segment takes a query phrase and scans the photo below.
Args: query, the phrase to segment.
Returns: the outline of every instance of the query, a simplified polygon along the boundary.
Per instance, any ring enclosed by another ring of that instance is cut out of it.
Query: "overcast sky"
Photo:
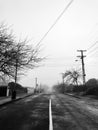
[[[74,61],[78,58],[76,56],[81,54],[76,50],[83,49],[88,50],[84,54],[88,56],[85,59],[86,79],[93,78],[98,78],[98,73],[97,69],[98,63],[98,43],[97,45],[98,37],[98,0],[73,0],[71,4],[67,9],[49,32],[47,35],[41,42],[43,48],[42,53],[41,55],[48,56],[47,60],[43,62],[43,66],[40,67],[25,73],[28,75],[22,77],[20,81],[21,84],[27,86],[34,86],[36,76],[38,78],[38,82],[42,84],[52,85],[56,83],[61,82],[61,73],[64,72],[69,69],[74,68],[81,66],[81,61],[76,62]],[[54,23],[56,19],[60,16],[70,1],[71,0],[0,0],[0,22],[4,21],[6,23],[11,26],[16,36],[19,37],[23,38],[28,36],[29,39],[32,39],[32,44],[37,44],[43,37]],[[92,47],[90,46],[95,45]],[[90,49],[88,48],[91,47]]]

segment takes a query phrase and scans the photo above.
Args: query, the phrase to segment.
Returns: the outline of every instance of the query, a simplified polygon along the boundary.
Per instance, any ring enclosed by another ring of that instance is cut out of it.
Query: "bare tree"
[[[11,71],[12,71],[10,67],[9,62],[11,58],[11,49],[12,51],[14,38],[12,34],[13,33],[8,33],[8,28],[3,25],[1,25],[0,28],[0,76],[9,75],[13,74],[12,73]]]
[[[66,82],[73,83],[71,84],[78,85],[79,80],[81,77],[81,72],[78,70],[73,69],[71,70],[67,70],[64,74],[64,79],[66,79]]]
[[[17,80],[17,76],[19,71],[23,71],[23,70],[28,68],[33,69],[39,65],[37,64],[45,58],[43,58],[39,57],[40,46],[38,45],[37,45],[34,47],[30,46],[32,45],[27,45],[27,40],[22,40],[24,41],[20,41],[16,44],[15,45],[11,53],[11,66],[12,70],[14,70],[15,74],[14,72],[15,82],[16,84]]]
[[[4,76],[3,75],[14,77],[15,81],[16,84],[17,79],[18,71],[22,71],[24,69],[29,68],[33,69],[35,67],[39,65],[37,64],[45,58],[43,58],[39,57],[40,47],[40,45],[38,45],[34,46],[36,47],[29,45],[27,40],[20,40],[18,43],[12,33],[9,32],[9,28],[5,27],[7,26],[1,25],[0,28],[0,76]]]

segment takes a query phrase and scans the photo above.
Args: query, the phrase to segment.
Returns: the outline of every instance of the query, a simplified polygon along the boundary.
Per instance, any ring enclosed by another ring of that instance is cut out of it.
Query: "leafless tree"
[[[7,75],[11,75],[12,72],[10,71],[12,71],[9,64],[9,60],[11,59],[10,55],[11,57],[11,51],[13,47],[13,43],[14,39],[13,40],[14,36],[13,38],[12,33],[8,33],[8,28],[3,25],[1,25],[0,28],[0,76]]]
[[[66,79],[66,83],[67,82],[71,83],[75,85],[78,85],[79,80],[81,77],[82,76],[80,71],[78,70],[73,69],[71,70],[67,70],[64,74],[64,79]]]
[[[11,53],[12,54],[11,57],[11,63],[12,71],[14,68],[15,75],[14,73],[15,79],[15,83],[17,80],[17,75],[19,71],[22,71],[27,68],[33,69],[39,65],[39,62],[43,60],[44,58],[39,57],[40,46],[38,45],[37,45],[34,47],[30,46],[32,45],[27,45],[27,40],[22,40],[24,41],[18,41],[20,42],[16,43]]]
[[[1,25],[0,28],[0,76],[7,75],[5,76],[10,76],[15,78],[15,82],[17,81],[17,77],[18,71],[22,70],[26,68],[30,68],[32,69],[37,66],[38,66],[38,63],[44,59],[39,56],[40,49],[40,45],[33,46],[32,44],[32,46],[28,44],[27,40],[20,40],[18,43],[12,33],[9,32],[9,28],[5,27],[7,26]]]

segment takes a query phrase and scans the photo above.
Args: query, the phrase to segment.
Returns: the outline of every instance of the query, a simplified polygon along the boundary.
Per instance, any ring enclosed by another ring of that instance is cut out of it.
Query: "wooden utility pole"
[[[60,73],[62,74],[62,84],[64,84],[64,73]]]
[[[37,90],[37,76],[35,79],[35,87]]]
[[[83,83],[84,85],[86,81],[85,78],[86,75],[85,72],[84,59],[84,57],[87,57],[82,53],[86,51],[87,50],[78,50],[76,51],[81,52],[81,56],[76,56],[79,57],[81,59],[82,65],[82,71],[83,79]]]
[[[16,66],[15,71],[15,86],[17,82],[17,77],[18,65],[18,59],[16,59],[16,64],[15,68]]]

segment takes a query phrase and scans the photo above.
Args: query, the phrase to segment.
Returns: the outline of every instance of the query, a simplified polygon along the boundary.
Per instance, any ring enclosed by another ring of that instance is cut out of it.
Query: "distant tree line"
[[[62,73],[63,83],[59,83],[59,84],[53,86],[54,91],[60,93],[67,93],[65,92],[69,93],[72,93],[80,95],[94,95],[98,96],[98,79],[93,78],[88,80],[85,84],[82,84],[81,81],[82,75],[80,70],[79,70],[71,69],[73,70],[68,70],[64,73]]]
[[[55,85],[54,84],[53,88],[55,92],[62,93],[72,93],[80,95],[93,95],[98,96],[98,79],[92,78],[93,79],[89,79],[85,84],[86,85],[78,84],[80,85],[68,84],[64,84],[66,83],[62,84],[63,83]]]

